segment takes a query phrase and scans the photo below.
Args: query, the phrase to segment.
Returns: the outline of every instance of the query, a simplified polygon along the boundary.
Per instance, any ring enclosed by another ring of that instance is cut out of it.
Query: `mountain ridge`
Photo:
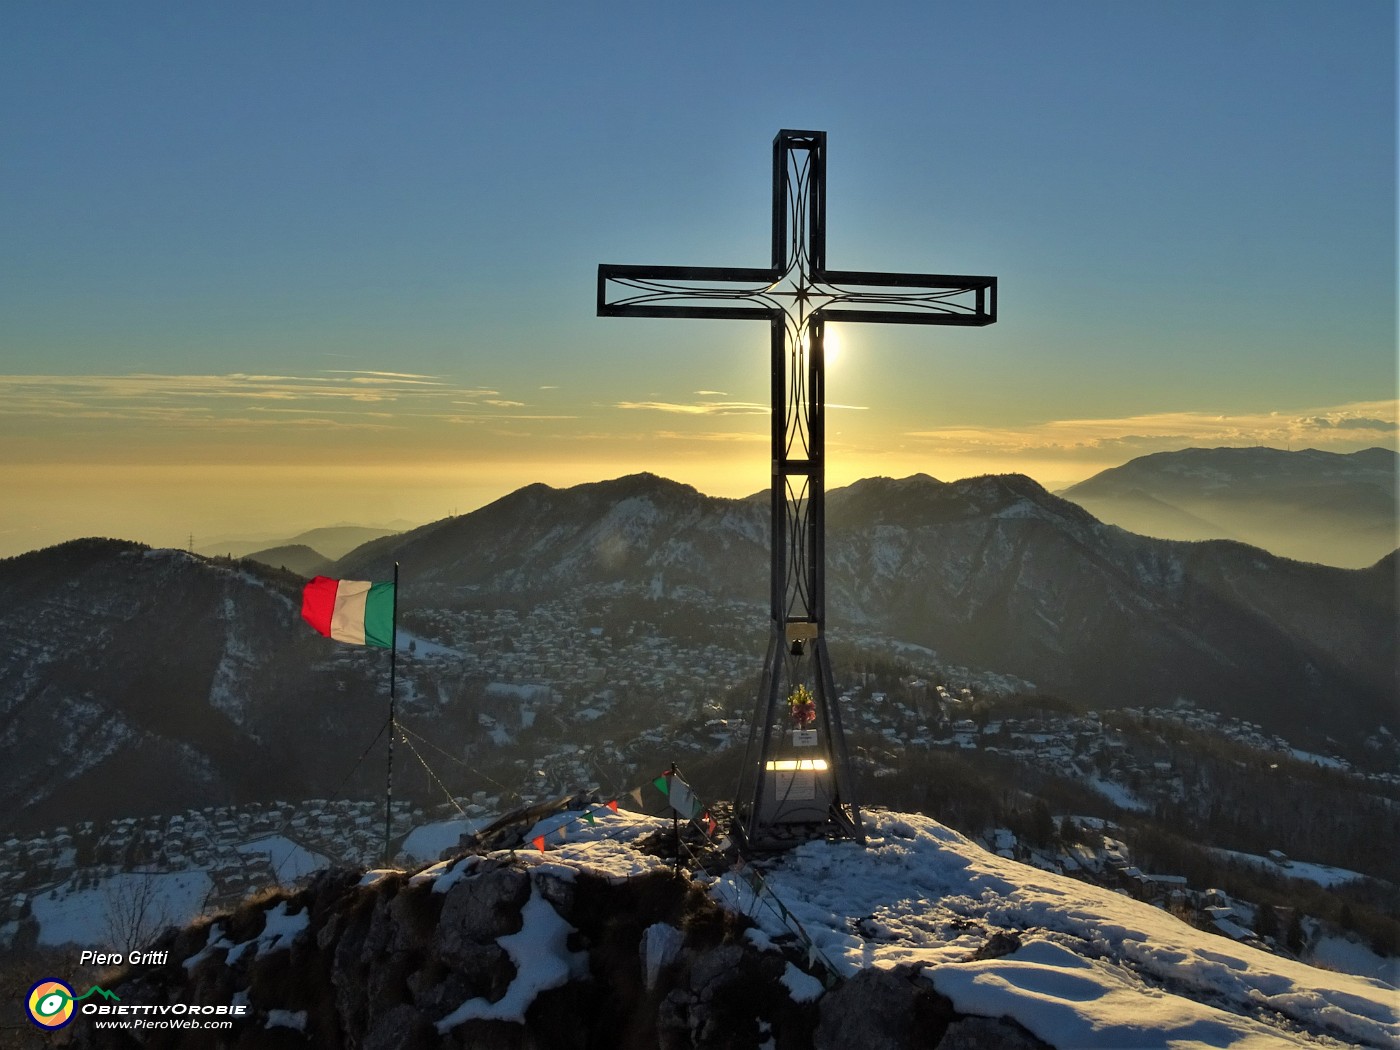
[[[1098,516],[1145,535],[1174,539],[1236,538],[1292,558],[1356,568],[1368,565],[1398,545],[1396,476],[1400,466],[1400,454],[1378,447],[1345,454],[1314,450],[1288,451],[1264,447],[1188,448],[1142,456],[1059,491]]]
[[[1346,569],[1293,561],[1236,541],[1156,541],[1108,524],[1023,475],[992,475],[946,483],[930,478],[870,479],[833,493],[828,510],[828,590],[831,624],[879,627],[966,666],[992,667],[1102,705],[1132,694],[1169,705],[1180,696],[1212,707],[1236,698],[1234,715],[1270,718],[1268,696],[1287,696],[1292,715],[1283,729],[1322,732],[1315,719],[1303,717],[1303,679],[1358,700],[1371,720],[1387,718],[1395,684],[1393,622],[1395,602],[1383,559],[1367,569]],[[622,583],[659,593],[695,592],[762,603],[767,579],[767,508],[751,500],[719,500],[650,474],[563,489],[532,486],[451,523],[452,558],[437,549],[448,537],[445,525],[432,526],[352,552],[335,567],[342,575],[384,575],[399,556],[409,585],[426,587],[432,601],[449,601],[466,593],[523,595],[590,583]],[[507,537],[520,541],[502,552]]]
[[[1367,569],[1343,569],[1292,561],[1234,541],[1155,541],[1107,524],[1022,475],[990,476],[946,483],[931,478],[873,479],[833,494],[828,523],[828,595],[831,630],[865,632],[932,650],[938,663],[1005,674],[1095,707],[1171,706],[1180,700],[1269,727],[1270,731],[1318,750],[1350,747],[1382,725],[1396,731],[1395,551]],[[83,540],[0,561],[0,625],[11,645],[0,654],[0,713],[8,722],[0,797],[32,818],[82,805],[84,785],[104,783],[99,801],[114,812],[171,804],[184,788],[215,801],[273,792],[306,795],[363,749],[356,733],[382,720],[382,665],[365,651],[337,647],[307,630],[297,617],[299,578],[277,570],[111,540]],[[401,560],[400,616],[548,601],[568,595],[583,612],[613,602],[635,621],[673,614],[685,623],[711,607],[748,608],[758,652],[766,631],[768,508],[754,501],[716,499],[650,474],[567,488],[530,485],[478,511],[365,544],[334,565],[334,575],[385,579]],[[423,686],[444,699],[464,687],[436,670]],[[584,626],[562,619],[557,643],[568,646]],[[473,727],[441,725],[463,747]],[[299,741],[309,732],[319,744],[308,759]],[[51,762],[62,762],[65,780],[54,784]],[[683,648],[667,658],[683,671]]]

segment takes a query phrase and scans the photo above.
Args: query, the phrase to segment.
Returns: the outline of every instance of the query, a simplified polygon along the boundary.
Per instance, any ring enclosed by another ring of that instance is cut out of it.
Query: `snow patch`
[[[295,1012],[282,1009],[270,1009],[267,1014],[265,1028],[284,1027],[305,1033],[308,1020],[308,1013],[304,1010]]]
[[[492,822],[495,818],[488,816],[475,818],[458,818],[417,826],[410,832],[399,852],[410,860],[429,861],[438,859],[445,850],[457,847],[462,835],[475,833],[479,829]]]
[[[1150,809],[1149,805],[1141,800],[1124,787],[1114,782],[1095,776],[1084,780],[1085,785],[1091,788],[1111,801],[1121,809],[1137,811],[1146,811]]]
[[[684,935],[678,928],[666,923],[659,923],[651,925],[644,931],[641,943],[641,954],[647,991],[654,990],[662,969],[676,958],[684,945]]]
[[[569,951],[567,944],[568,936],[576,931],[560,917],[536,885],[532,885],[531,897],[522,909],[522,927],[518,933],[499,937],[498,942],[516,966],[516,975],[500,1000],[493,1002],[481,997],[471,998],[435,1024],[441,1035],[469,1019],[505,1020],[524,1024],[525,1013],[540,993],[587,975],[587,953]]]
[[[1269,871],[1279,876],[1312,882],[1324,888],[1368,878],[1362,873],[1315,863],[1292,860],[1282,864],[1268,857],[1211,847],[1210,852],[1254,867]]]
[[[331,867],[331,861],[323,855],[308,850],[284,836],[272,835],[245,843],[234,848],[241,854],[263,853],[268,856],[269,862],[279,881],[294,881],[310,874]]]
[[[305,908],[298,914],[289,914],[289,902],[285,900],[266,912],[264,929],[258,936],[231,947],[225,960],[227,965],[233,965],[251,949],[253,959],[264,951],[269,953],[281,950],[289,950],[293,939],[309,927],[310,912]]]
[[[1333,935],[1320,937],[1310,948],[1307,962],[1348,973],[1366,976],[1400,990],[1400,959],[1389,958],[1378,955],[1365,945],[1347,937]]]
[[[798,1003],[814,1001],[824,993],[824,987],[818,979],[796,967],[793,963],[788,962],[780,981],[787,989],[792,1000]]]

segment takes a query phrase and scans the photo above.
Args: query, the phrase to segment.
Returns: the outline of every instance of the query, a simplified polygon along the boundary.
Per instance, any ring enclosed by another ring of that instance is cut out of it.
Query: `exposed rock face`
[[[428,1050],[434,1048],[589,1050],[718,1050],[722,1048],[884,1048],[1006,1046],[1029,1050],[1043,1046],[1006,1021],[960,1018],[914,967],[867,971],[817,997],[795,1001],[783,976],[802,961],[744,937],[747,920],[719,908],[689,879],[661,871],[614,881],[558,865],[531,867],[499,856],[458,858],[417,876],[391,872],[367,883],[358,872],[332,870],[294,894],[251,900],[231,915],[167,934],[157,947],[170,949],[167,965],[135,971],[113,983],[123,1005],[144,1007],[246,1004],[249,1013],[228,1032],[100,1029],[86,1020],[72,1030],[77,1045],[89,1047],[310,1047],[356,1050]]]
[[[900,1050],[912,1046],[937,1046],[953,1015],[952,1006],[910,967],[898,967],[892,970],[866,970],[822,998],[820,1008],[820,1021],[813,1044],[816,1050],[839,1050],[858,1046],[865,1050]]]

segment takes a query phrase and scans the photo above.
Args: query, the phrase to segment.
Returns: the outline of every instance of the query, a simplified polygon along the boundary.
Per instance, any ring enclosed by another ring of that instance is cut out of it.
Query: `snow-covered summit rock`
[[[1400,991],[1376,981],[1321,970],[1201,932],[1149,904],[994,855],[926,816],[876,812],[869,845],[810,843],[788,854],[765,878],[766,886],[786,904],[822,956],[848,979],[865,968],[913,964],[962,1013],[1013,1018],[1037,1037],[1058,1048],[1315,1046],[1312,1036],[1333,1036],[1350,1045],[1400,1046]],[[723,876],[710,891],[729,906],[750,912],[768,935],[781,934],[784,924],[770,909],[755,906],[753,890],[734,876]],[[1003,953],[987,949],[1002,936]]]
[[[251,1006],[232,1045],[252,1045],[283,1016],[305,1016],[303,1031],[316,1046],[451,1047],[467,1046],[874,1047],[1160,1048],[1164,1049],[1400,1045],[1396,990],[1375,981],[1318,970],[1201,932],[1147,905],[997,857],[925,816],[871,813],[869,844],[815,842],[755,864],[674,878],[663,855],[670,820],[601,810],[552,816],[524,834],[546,847],[460,856],[417,872],[331,873],[286,899],[258,899],[232,914],[165,936],[168,965],[134,972],[115,984],[123,1002],[161,1004],[230,996]],[[101,1047],[103,1034],[87,1026],[80,1038]]]

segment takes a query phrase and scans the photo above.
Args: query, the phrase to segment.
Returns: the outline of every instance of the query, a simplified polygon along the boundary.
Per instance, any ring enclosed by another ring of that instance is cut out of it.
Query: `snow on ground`
[[[46,894],[33,898],[32,911],[40,927],[38,942],[42,945],[76,944],[83,947],[110,951],[122,946],[113,943],[113,936],[125,937],[121,915],[131,915],[130,906],[144,895],[149,899],[147,917],[141,924],[143,932],[154,936],[165,926],[187,923],[200,913],[212,886],[209,876],[202,869],[174,873],[123,872],[103,879],[95,886],[76,891],[73,880],[58,885],[55,897]]]
[[[1368,878],[1362,873],[1320,864],[1291,860],[1285,865],[1280,865],[1270,858],[1251,854],[1217,848],[1211,848],[1210,853],[1269,871],[1279,876],[1313,882],[1324,888]]]
[[[1313,964],[1348,973],[1368,976],[1400,989],[1400,959],[1379,956],[1366,945],[1342,936],[1322,936],[1310,948],[1308,961]],[[1400,991],[1396,997],[1400,1001]]]
[[[818,979],[799,969],[793,963],[787,962],[784,973],[780,979],[787,989],[794,1002],[806,1002],[818,999],[824,992],[824,987]]]
[[[417,826],[410,832],[400,849],[400,853],[410,860],[428,862],[437,860],[446,849],[458,847],[461,835],[473,833],[496,819],[493,815],[474,818],[458,818]]]
[[[249,949],[255,959],[260,953],[289,949],[294,938],[309,927],[310,912],[305,906],[296,914],[290,913],[290,901],[284,900],[265,912],[264,928],[260,934],[250,940],[233,946],[227,954],[226,963],[233,966]]]
[[[1096,776],[1082,780],[1084,784],[1107,798],[1122,809],[1137,811],[1145,811],[1151,808],[1125,788],[1117,783]]]
[[[869,844],[813,842],[759,865],[767,886],[813,943],[813,953],[847,977],[865,967],[913,963],[962,1013],[1011,1017],[1059,1050],[1136,1048],[1257,1050],[1282,1046],[1400,1046],[1400,997],[1381,981],[1316,968],[1202,932],[1143,902],[993,855],[928,817],[878,812],[866,813]],[[563,876],[578,868],[619,879],[668,866],[663,859],[637,853],[628,843],[670,824],[669,820],[632,813],[596,812],[593,826],[571,812],[540,821],[527,837],[544,836],[548,849],[520,848],[516,858]],[[743,872],[697,877],[717,901],[752,918],[764,931],[751,938],[758,947],[794,932],[768,893],[757,898]],[[1021,945],[998,959],[973,959],[997,931],[1015,931]],[[431,869],[443,884],[464,874],[458,861]],[[812,985],[786,974],[800,995],[814,992]]]
[[[1294,758],[1300,761],[1347,772],[1351,767],[1347,761],[1334,757],[1321,755],[1296,748],[1290,748],[1289,751]]]
[[[636,839],[656,831],[662,826],[657,818],[622,810],[615,812],[606,807],[591,808],[593,824],[587,822],[582,811],[567,811],[549,816],[536,823],[525,835],[523,844],[516,850],[505,850],[493,855],[511,856],[526,866],[567,879],[579,871],[618,881],[671,867],[664,859],[636,851],[632,846]],[[442,893],[468,874],[478,861],[475,855],[454,860],[438,862],[412,876],[413,883],[433,882],[434,892]],[[543,853],[532,843],[539,838],[545,839],[546,849]]]
[[[305,1033],[308,1021],[308,1012],[304,1010],[295,1012],[279,1009],[273,1009],[268,1011],[264,1028],[284,1027]]]
[[[670,826],[670,822],[626,810],[612,811],[605,807],[592,809],[594,824],[587,824],[581,812],[569,812],[553,815],[538,822],[525,836],[526,851],[523,855],[539,866],[563,875],[575,868],[618,881],[670,867],[663,859],[633,849],[631,844],[641,837]],[[547,852],[541,853],[531,845],[539,836],[545,839]]]
[[[331,866],[331,861],[322,855],[308,850],[284,836],[273,835],[242,844],[236,847],[239,854],[262,853],[269,855],[271,865],[281,883],[287,883],[311,873]]]
[[[847,976],[861,967],[921,963],[929,980],[963,1012],[1014,1017],[1040,1038],[1058,1047],[1255,1047],[1288,1045],[1293,1024],[1317,1028],[1339,1038],[1377,1046],[1400,1046],[1400,1022],[1394,990],[1369,979],[1324,971],[1204,934],[1151,906],[1111,892],[997,857],[924,816],[872,814],[868,849],[852,843],[811,842],[791,852],[766,875],[767,883],[801,924],[821,955]],[[748,912],[772,936],[785,930],[777,911],[762,905],[739,875],[718,878],[710,892],[724,903]],[[973,962],[971,956],[997,930],[1018,930],[1022,947],[1000,958]]]
[[[421,656],[443,656],[460,658],[463,654],[459,651],[424,638],[399,626],[397,629],[396,648],[398,652],[407,653],[411,642],[414,648],[414,655]]]

